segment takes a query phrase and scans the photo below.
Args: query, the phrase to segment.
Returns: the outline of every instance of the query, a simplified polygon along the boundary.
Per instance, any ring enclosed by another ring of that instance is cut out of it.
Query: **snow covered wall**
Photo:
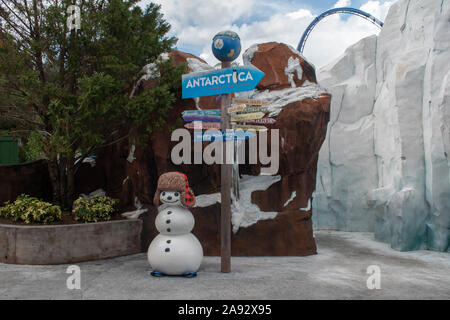
[[[380,35],[366,38],[349,48],[341,58],[319,71],[318,82],[332,93],[331,117],[325,142],[320,152],[316,188],[313,205],[313,219],[316,228],[327,228],[349,231],[374,231],[376,239],[390,243],[393,248],[404,251],[422,249],[450,251],[450,33],[450,0],[399,0],[391,7]]]

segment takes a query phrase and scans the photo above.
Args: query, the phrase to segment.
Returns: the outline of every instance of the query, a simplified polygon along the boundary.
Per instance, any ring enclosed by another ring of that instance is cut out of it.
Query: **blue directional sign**
[[[227,130],[224,135],[221,130],[209,130],[204,132],[198,131],[194,131],[194,142],[207,141],[212,141],[223,140],[227,141],[236,140],[247,140],[256,136],[256,133],[252,131],[246,131],[238,129],[239,130]]]
[[[207,109],[203,110],[186,110],[182,112],[182,116],[187,115],[189,116],[194,115],[204,116],[202,115],[209,116],[220,116],[220,109]]]
[[[183,75],[182,80],[182,99],[215,95],[253,90],[265,75],[264,73],[255,67],[250,65],[250,66],[237,67],[221,69]]]

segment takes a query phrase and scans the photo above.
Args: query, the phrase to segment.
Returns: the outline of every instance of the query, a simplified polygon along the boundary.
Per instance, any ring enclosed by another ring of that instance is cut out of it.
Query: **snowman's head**
[[[176,191],[161,191],[160,194],[160,199],[161,203],[166,204],[168,204],[181,205],[180,196],[181,196],[180,192]]]
[[[185,174],[177,172],[170,172],[164,174],[160,176],[154,198],[154,205],[158,207],[161,203],[166,204],[181,205],[187,207],[193,207],[195,204],[195,196],[192,190],[189,186],[188,180]]]

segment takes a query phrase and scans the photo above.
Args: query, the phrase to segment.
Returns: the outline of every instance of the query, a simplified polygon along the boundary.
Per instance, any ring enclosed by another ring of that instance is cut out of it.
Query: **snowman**
[[[187,176],[178,172],[170,172],[161,175],[158,181],[158,186],[154,198],[154,203],[158,208],[158,214],[155,221],[156,227],[159,233],[151,243],[148,250],[148,260],[153,270],[152,276],[176,275],[188,277],[195,277],[203,258],[203,250],[199,241],[191,232],[195,223],[193,215],[188,209],[195,205],[195,197],[193,191],[189,186]]]

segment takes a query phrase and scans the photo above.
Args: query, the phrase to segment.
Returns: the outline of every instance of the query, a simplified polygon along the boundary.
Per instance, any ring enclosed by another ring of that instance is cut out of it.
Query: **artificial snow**
[[[169,56],[168,53],[163,53],[158,57],[157,62],[147,64],[142,68],[141,73],[144,73],[141,77],[136,83],[133,88],[130,94],[130,99],[134,96],[136,89],[140,86],[143,81],[146,81],[150,79],[155,79],[160,77],[161,76],[159,71],[158,64],[159,63],[169,60]]]
[[[141,209],[143,205],[142,204],[137,196],[135,196],[134,205],[136,208],[137,209]]]
[[[102,189],[98,189],[94,191],[88,194],[89,195],[84,194],[80,194],[80,196],[87,200],[89,200],[93,198],[99,196],[97,197],[102,197],[106,196],[106,192]]]
[[[278,212],[267,212],[261,211],[259,207],[252,203],[251,196],[252,193],[259,190],[264,191],[268,189],[273,184],[281,180],[281,176],[271,176],[265,175],[253,176],[243,175],[239,182],[240,194],[240,199],[237,201],[233,200],[231,208],[233,231],[235,234],[241,227],[245,228],[254,224],[261,220],[273,219],[277,216]],[[210,194],[198,195],[196,198],[196,207],[205,207],[213,205],[216,203],[220,203],[221,197],[221,193]]]
[[[294,80],[295,71],[297,73],[297,77],[298,79],[302,79],[303,73],[300,63],[299,59],[298,58],[290,57],[288,60],[288,65],[285,69],[285,71],[284,71],[288,78],[290,84],[293,89],[297,86]]]
[[[147,209],[139,209],[137,210],[123,213],[120,215],[128,219],[138,219],[140,215],[141,215],[147,212],[149,210]]]
[[[199,60],[195,58],[187,58],[188,67],[190,71],[190,73],[195,73],[200,72],[209,71],[214,69],[214,67],[202,62]]]
[[[293,191],[290,198],[285,202],[283,207],[285,207],[291,202],[295,199],[296,195],[296,191]]]
[[[271,91],[267,90],[263,91],[255,91],[255,90],[247,92],[247,94],[242,94],[238,97],[243,97],[251,99],[263,100],[267,100],[269,104],[268,105],[269,116],[273,117],[277,116],[286,105],[296,102],[301,101],[306,98],[312,98],[316,99],[325,92],[324,88],[323,88],[316,84],[312,84],[308,85],[304,85],[300,87],[277,90]]]
[[[253,45],[247,49],[243,55],[243,62],[245,66],[250,65],[256,51],[257,53],[258,49],[258,46],[259,45],[255,44]]]
[[[92,168],[96,166],[96,158],[92,156],[88,157],[85,157],[87,158],[83,159],[82,163],[86,163],[90,164],[90,165]]]
[[[308,199],[307,207],[298,209],[301,211],[306,211],[306,212],[311,210],[311,199]]]
[[[136,159],[134,156],[134,154],[136,149],[135,145],[132,145],[130,149],[129,156],[128,154],[127,160],[129,163],[133,163],[134,159],[135,161]]]

